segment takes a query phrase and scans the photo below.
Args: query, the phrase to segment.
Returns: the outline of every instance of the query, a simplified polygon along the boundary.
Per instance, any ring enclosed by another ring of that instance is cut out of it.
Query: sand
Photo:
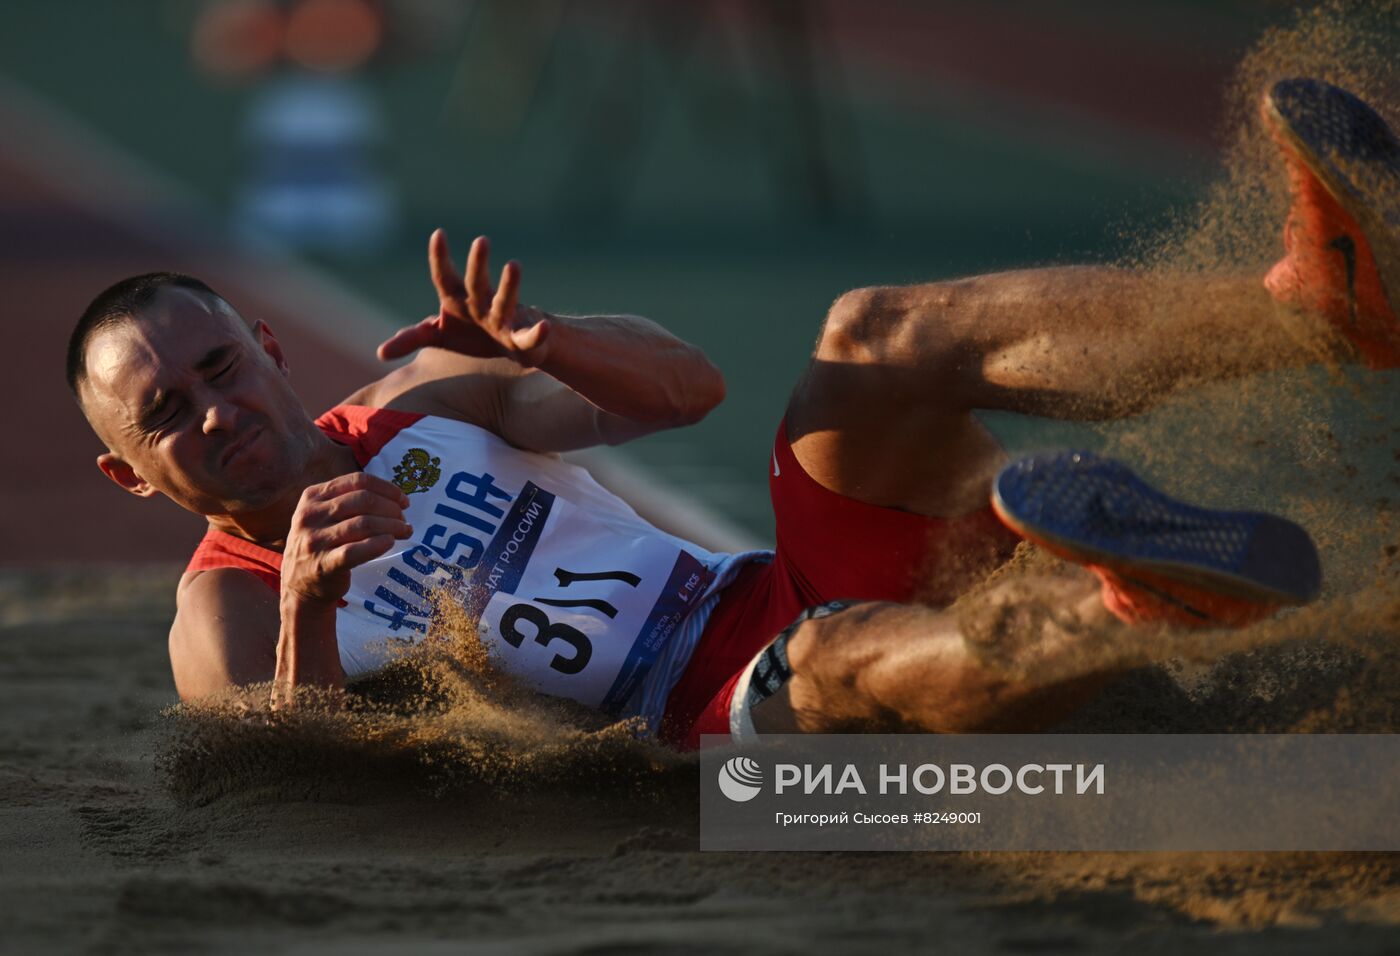
[[[163,643],[176,569],[136,568],[126,571],[6,572],[0,579],[0,847],[0,908],[5,916],[0,948],[7,952],[246,951],[611,953],[632,951],[882,953],[939,948],[951,952],[1294,952],[1393,952],[1400,934],[1400,868],[1391,854],[701,854],[697,849],[694,762],[639,747],[613,750],[618,774],[560,773],[568,757],[486,783],[434,769],[431,732],[416,742],[321,734],[319,750],[288,761],[283,754],[315,736],[307,721],[262,731],[261,747],[248,747],[256,715],[227,719],[223,731],[161,714],[170,697]],[[1131,681],[1101,715],[1146,696],[1162,700],[1159,673]],[[200,786],[178,775],[191,761],[204,767]]]

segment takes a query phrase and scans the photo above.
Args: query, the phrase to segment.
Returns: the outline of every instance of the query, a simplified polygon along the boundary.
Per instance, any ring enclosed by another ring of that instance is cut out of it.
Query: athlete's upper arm
[[[276,647],[280,629],[279,596],[249,572],[225,567],[196,574],[179,591],[176,617],[170,632],[169,649],[177,692],[183,701],[204,697],[234,686],[269,681],[274,677]]]

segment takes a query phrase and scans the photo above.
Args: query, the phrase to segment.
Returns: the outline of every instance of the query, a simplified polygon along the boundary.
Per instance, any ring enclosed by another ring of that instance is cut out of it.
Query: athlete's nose
[[[231,431],[235,426],[236,412],[233,406],[221,397],[216,395],[210,399],[205,415],[203,425],[203,432],[208,435],[220,431]]]

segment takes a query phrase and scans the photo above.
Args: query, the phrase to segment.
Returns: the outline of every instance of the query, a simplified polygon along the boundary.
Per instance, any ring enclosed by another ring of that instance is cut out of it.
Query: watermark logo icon
[[[730,800],[736,802],[747,802],[759,794],[763,781],[762,769],[757,762],[747,756],[737,756],[729,759],[721,766],[718,775],[718,782],[721,792]]]

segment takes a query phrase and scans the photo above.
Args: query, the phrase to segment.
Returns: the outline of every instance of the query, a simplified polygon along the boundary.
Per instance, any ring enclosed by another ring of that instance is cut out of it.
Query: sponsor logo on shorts
[[[718,785],[724,796],[735,802],[747,802],[759,794],[763,781],[762,769],[757,762],[747,756],[736,756],[726,761],[720,768],[718,775]]]

